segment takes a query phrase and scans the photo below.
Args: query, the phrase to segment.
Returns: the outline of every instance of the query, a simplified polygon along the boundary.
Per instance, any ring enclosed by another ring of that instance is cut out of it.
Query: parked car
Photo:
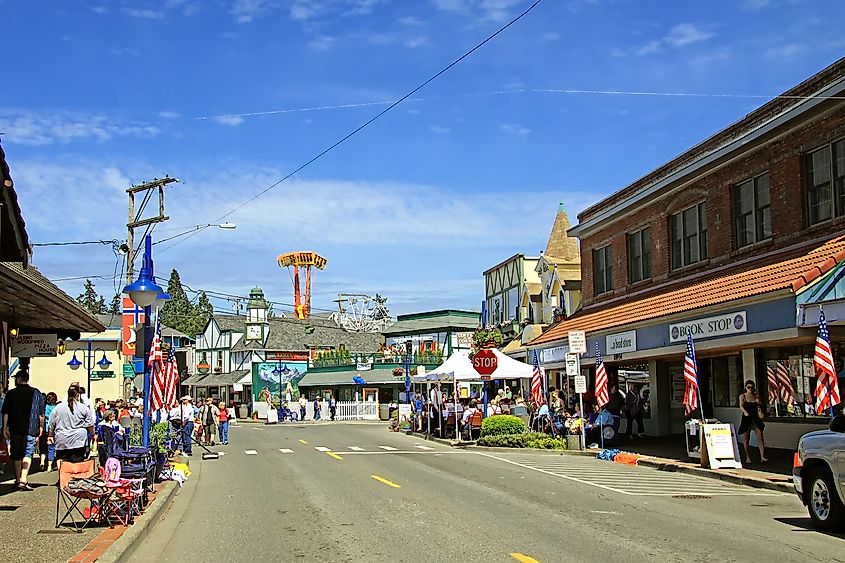
[[[832,419],[828,430],[815,431],[806,434],[800,439],[793,469],[793,482],[796,492],[808,510],[810,517],[817,528],[828,531],[845,529],[845,505],[843,501],[845,490],[845,416],[839,414]]]

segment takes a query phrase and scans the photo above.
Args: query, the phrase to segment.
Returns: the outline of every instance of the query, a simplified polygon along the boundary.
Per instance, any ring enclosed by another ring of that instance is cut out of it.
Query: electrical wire
[[[218,223],[250,204],[262,196],[309,166],[366,128],[403,102],[410,98],[419,91],[478,50],[531,12],[543,0],[534,0],[526,9],[476,45],[429,78],[395,101],[359,126],[283,177],[258,193],[235,207],[211,223]],[[159,251],[163,252],[191,238],[198,233],[193,233]]]

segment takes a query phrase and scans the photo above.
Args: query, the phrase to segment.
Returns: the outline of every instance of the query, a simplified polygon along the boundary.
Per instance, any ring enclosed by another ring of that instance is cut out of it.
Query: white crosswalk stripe
[[[381,445],[378,447],[386,451],[397,451],[397,448],[391,446]]]
[[[293,450],[289,448],[283,448],[279,449],[280,452],[285,454],[289,454],[293,453]]]
[[[247,455],[256,455],[259,453],[255,450],[246,450],[243,452]]]
[[[352,451],[365,451],[365,449],[357,446],[349,446],[349,449]]]
[[[518,466],[619,493],[638,496],[668,496],[691,495],[721,496],[734,495],[770,496],[784,494],[771,491],[750,488],[726,482],[682,473],[664,472],[652,468],[631,466],[596,460],[595,458],[566,455],[548,456],[504,453],[490,454],[481,454]]]
[[[316,447],[315,446],[315,450],[321,452],[328,452],[332,451],[331,449],[326,447],[320,446]]]
[[[413,447],[423,450],[433,450],[434,448],[427,446],[419,444],[418,444]]]

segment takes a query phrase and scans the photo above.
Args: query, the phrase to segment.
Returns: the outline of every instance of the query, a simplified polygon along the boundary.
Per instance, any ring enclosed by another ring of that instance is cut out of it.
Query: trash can
[[[702,430],[701,425],[701,421],[692,419],[685,422],[685,434],[687,454],[689,458],[701,459],[701,434]]]
[[[245,405],[241,405],[238,409],[238,418],[241,419],[247,419],[249,416],[248,407]]]

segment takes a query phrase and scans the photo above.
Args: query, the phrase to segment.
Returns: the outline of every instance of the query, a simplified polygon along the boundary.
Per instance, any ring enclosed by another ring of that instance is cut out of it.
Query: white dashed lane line
[[[285,454],[289,454],[293,453],[293,450],[288,448],[283,448],[279,449],[280,452]]]
[[[255,450],[246,450],[243,452],[247,455],[256,455],[259,453]]]

